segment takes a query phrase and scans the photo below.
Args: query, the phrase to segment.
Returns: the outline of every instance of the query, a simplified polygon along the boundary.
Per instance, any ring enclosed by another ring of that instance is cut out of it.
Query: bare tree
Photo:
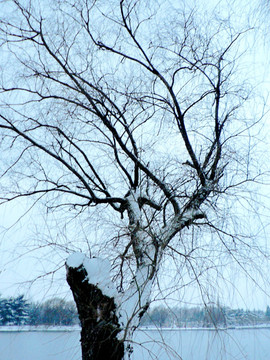
[[[255,178],[251,168],[250,147],[246,140],[256,122],[244,118],[242,109],[249,95],[249,88],[240,84],[236,69],[241,40],[246,31],[233,32],[228,23],[211,19],[205,23],[191,11],[187,14],[179,9],[169,8],[168,4],[148,1],[120,0],[116,2],[79,0],[45,1],[39,2],[12,0],[3,2],[4,13],[1,17],[0,34],[2,57],[0,124],[3,154],[9,155],[1,174],[2,188],[7,188],[1,202],[12,201],[26,196],[38,201],[45,198],[47,209],[71,208],[76,215],[86,214],[91,223],[91,212],[99,206],[113,218],[115,230],[109,241],[100,238],[100,247],[110,243],[115,278],[112,284],[110,265],[90,251],[90,258],[82,253],[74,253],[66,260],[67,278],[76,302],[82,327],[81,340],[83,359],[122,359],[133,351],[130,343],[133,333],[149,305],[152,288],[162,263],[171,253],[185,260],[198,282],[198,277],[192,260],[197,246],[192,235],[194,229],[217,231],[219,242],[235,261],[239,261],[234,251],[238,239],[224,226],[224,197],[237,194],[237,189]]]

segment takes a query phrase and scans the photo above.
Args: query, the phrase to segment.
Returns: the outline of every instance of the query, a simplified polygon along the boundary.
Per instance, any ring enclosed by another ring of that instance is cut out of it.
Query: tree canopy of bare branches
[[[197,246],[188,234],[197,228],[216,232],[223,249],[237,261],[234,251],[239,239],[224,226],[224,199],[237,193],[239,187],[256,179],[250,155],[249,135],[259,119],[253,119],[246,116],[245,110],[249,100],[250,88],[240,80],[237,70],[238,59],[244,50],[241,41],[246,35],[247,29],[236,31],[225,21],[201,18],[195,11],[169,7],[168,2],[124,0],[114,2],[92,0],[34,1],[3,1],[4,12],[0,21],[1,70],[0,117],[1,145],[5,168],[1,170],[2,202],[14,201],[22,197],[31,197],[36,201],[44,199],[48,210],[70,209],[77,215],[86,214],[91,223],[91,213],[98,206],[114,216],[115,230],[113,244],[115,256],[113,261],[118,289],[114,294],[105,291],[100,284],[90,279],[94,260],[102,268],[101,261],[74,254],[67,262],[68,280],[78,307],[82,328],[83,359],[97,359],[101,349],[99,345],[95,349],[89,342],[89,333],[96,345],[109,339],[106,349],[117,348],[111,359],[121,359],[130,347],[123,347],[137,326],[150,301],[151,291],[162,263],[170,252],[186,260],[192,272],[196,273],[191,260]]]

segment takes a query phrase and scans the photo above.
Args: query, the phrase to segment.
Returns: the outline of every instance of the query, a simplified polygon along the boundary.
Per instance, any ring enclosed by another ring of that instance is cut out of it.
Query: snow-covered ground
[[[41,325],[37,326],[23,325],[19,326],[11,325],[9,326],[0,326],[0,332],[67,332],[80,331],[81,329],[79,325],[69,326],[49,326]]]
[[[220,327],[157,327],[151,326],[147,327],[142,327],[138,328],[138,330],[145,331],[166,331],[178,331],[176,330],[183,331],[197,331],[195,330],[202,331],[218,331],[235,330],[256,329],[270,329],[270,324],[268,323],[266,324],[251,325],[247,325],[239,326],[241,325],[236,326]]]
[[[136,330],[138,331],[178,331],[176,330],[183,331],[196,331],[196,330],[200,331],[204,330],[205,331],[214,331],[218,330],[223,331],[230,330],[235,329],[233,330],[256,329],[270,329],[270,323],[266,324],[253,325],[237,326],[232,326],[225,328],[219,327],[221,328],[209,327],[211,328],[201,327],[183,327],[179,328],[175,327],[157,327],[151,326],[147,327],[140,327]],[[41,325],[37,326],[23,325],[19,326],[11,325],[5,326],[0,326],[0,332],[67,332],[80,331],[81,329],[80,325],[66,326],[49,326]]]

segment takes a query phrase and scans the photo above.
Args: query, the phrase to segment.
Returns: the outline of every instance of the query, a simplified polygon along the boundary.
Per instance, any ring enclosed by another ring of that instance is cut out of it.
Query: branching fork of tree
[[[49,210],[67,207],[79,215],[89,211],[89,223],[92,209],[99,206],[113,215],[117,222],[114,228],[122,234],[114,245],[116,255],[113,259],[117,290],[111,282],[99,276],[101,272],[110,278],[110,272],[102,268],[103,260],[76,254],[67,260],[67,278],[76,302],[82,327],[82,359],[122,359],[132,351],[132,335],[149,305],[154,282],[169,251],[186,260],[194,271],[189,255],[193,251],[188,234],[190,229],[207,227],[216,230],[224,249],[238,262],[232,249],[238,240],[224,228],[218,231],[219,209],[228,193],[254,176],[247,165],[249,158],[245,157],[246,136],[254,124],[239,115],[248,95],[248,89],[240,85],[235,74],[240,45],[245,32],[234,33],[227,22],[210,19],[205,23],[192,11],[186,13],[179,8],[172,8],[165,2],[137,0],[99,1],[78,0],[46,1],[11,0],[2,3],[3,9],[0,22],[1,69],[0,120],[2,154],[8,154],[1,171],[2,187],[8,188],[1,202],[15,201],[22,197],[33,197],[34,201],[45,199]],[[186,240],[179,237],[184,231],[187,235]],[[93,272],[94,261],[100,269]],[[101,248],[105,240],[100,238]],[[243,151],[240,156],[237,146]]]

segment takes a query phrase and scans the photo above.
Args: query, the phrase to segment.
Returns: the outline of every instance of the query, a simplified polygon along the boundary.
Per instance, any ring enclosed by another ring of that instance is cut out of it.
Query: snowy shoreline
[[[217,331],[240,330],[247,330],[266,329],[270,330],[270,324],[261,324],[259,325],[233,326],[230,326],[226,328],[218,328],[212,327],[208,328],[204,327],[189,327],[183,328],[171,327],[165,328],[167,327],[139,327],[136,331]],[[38,326],[23,325],[19,326],[11,325],[5,326],[0,326],[0,332],[71,332],[80,331],[81,329],[79,325],[71,326],[46,326],[42,325]]]
[[[239,330],[253,330],[260,329],[258,330],[265,329],[269,329],[270,331],[270,324],[262,324],[258,325],[245,325],[241,326],[241,325],[236,326],[220,327],[216,328],[216,327],[168,327],[141,327],[136,330],[143,331],[218,331]]]
[[[5,326],[0,326],[0,332],[67,332],[80,331],[81,329],[79,325],[71,326],[47,326],[41,325],[37,326],[23,325],[19,326],[13,325],[9,325]]]

